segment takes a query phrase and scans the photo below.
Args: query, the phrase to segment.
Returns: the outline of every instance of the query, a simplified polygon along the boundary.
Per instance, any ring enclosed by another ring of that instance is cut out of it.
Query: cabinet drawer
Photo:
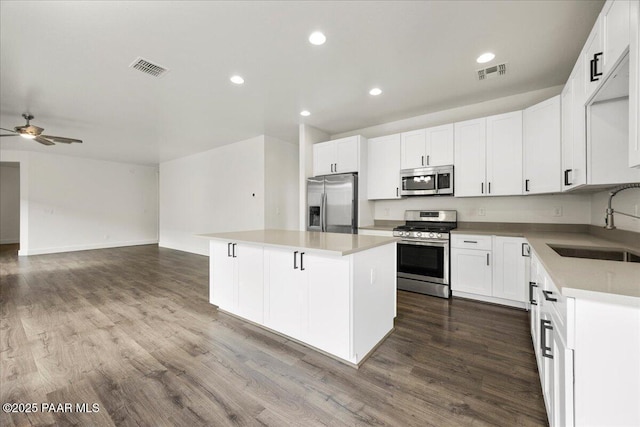
[[[451,248],[471,249],[490,250],[492,249],[492,236],[488,235],[474,235],[452,234],[451,237]]]
[[[549,313],[550,316],[557,333],[562,337],[562,341],[567,345],[567,298],[559,293],[557,288],[545,271],[544,274],[545,278],[541,293],[541,298],[545,311]]]

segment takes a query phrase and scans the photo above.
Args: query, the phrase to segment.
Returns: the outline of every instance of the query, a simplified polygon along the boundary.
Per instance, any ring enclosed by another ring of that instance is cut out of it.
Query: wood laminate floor
[[[208,303],[208,258],[151,245],[17,258],[16,247],[0,249],[1,303],[0,402],[99,404],[98,413],[52,412],[0,414],[0,425],[194,426],[255,425],[283,426],[288,425],[497,426],[538,426],[547,424],[535,360],[530,339],[527,312],[458,299],[451,301],[399,291],[396,329],[358,371],[293,342],[222,313]]]

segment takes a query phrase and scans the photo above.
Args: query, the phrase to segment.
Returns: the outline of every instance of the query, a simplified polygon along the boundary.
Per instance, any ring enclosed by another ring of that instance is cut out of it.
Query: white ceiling
[[[0,127],[9,128],[25,123],[19,115],[27,111],[37,116],[32,124],[45,128],[45,133],[84,139],[83,145],[46,147],[21,138],[0,138],[2,149],[25,149],[144,164],[154,164],[262,134],[298,142],[298,125],[303,122],[334,134],[439,110],[561,84],[565,82],[604,1],[473,1],[208,2],[164,1],[121,2],[109,1],[57,2],[1,1],[0,6]],[[507,77],[481,82],[475,79],[476,57],[487,50],[497,55],[490,65],[508,61]],[[138,55],[171,69],[167,75],[158,80],[127,67]],[[313,30],[322,30],[328,38],[324,46],[312,46],[306,39]],[[228,77],[237,73],[246,78],[243,87],[231,84]],[[374,98],[367,93],[374,85],[383,88],[383,95]],[[305,108],[313,114],[305,119],[298,113]]]

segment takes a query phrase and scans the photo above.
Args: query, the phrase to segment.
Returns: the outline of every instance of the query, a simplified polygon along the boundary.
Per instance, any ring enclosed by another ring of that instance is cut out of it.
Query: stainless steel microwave
[[[401,195],[406,196],[446,195],[454,195],[454,189],[453,164],[445,166],[427,167],[413,169],[409,169],[401,170],[400,174],[401,180]]]

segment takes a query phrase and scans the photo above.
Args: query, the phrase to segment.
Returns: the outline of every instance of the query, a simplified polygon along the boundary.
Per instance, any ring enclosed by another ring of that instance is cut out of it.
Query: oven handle
[[[406,240],[402,240],[398,242],[398,245],[409,245],[422,246],[443,247],[447,247],[449,242],[448,241],[438,242],[413,241]]]

